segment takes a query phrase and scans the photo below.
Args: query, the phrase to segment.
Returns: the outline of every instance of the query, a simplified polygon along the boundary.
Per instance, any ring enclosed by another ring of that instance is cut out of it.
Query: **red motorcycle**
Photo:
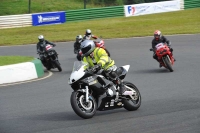
[[[174,64],[174,58],[171,51],[170,50],[170,49],[167,45],[163,43],[160,43],[156,45],[155,48],[155,52],[158,58],[159,62],[161,65],[162,66],[170,70],[170,72],[174,72],[173,71],[172,65]],[[150,50],[151,51],[153,51],[152,47]]]
[[[97,48],[98,47],[103,48],[105,50],[109,57],[110,57],[110,52],[106,49],[104,44],[104,40],[103,40],[99,38],[95,40],[94,41],[94,42]],[[79,52],[77,55],[77,58],[80,62],[82,58],[82,52],[80,49]]]

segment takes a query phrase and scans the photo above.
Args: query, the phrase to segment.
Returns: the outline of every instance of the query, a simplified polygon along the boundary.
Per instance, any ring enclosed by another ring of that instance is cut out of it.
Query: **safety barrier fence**
[[[149,12],[149,7],[151,4],[146,3],[142,3],[144,4],[139,4],[127,6],[128,5],[121,6],[117,6],[98,8],[87,9],[75,10],[71,10],[60,12],[54,12],[42,13],[30,14],[12,15],[4,16],[0,16],[0,29],[7,28],[21,27],[42,25],[47,24],[55,24],[73,21],[77,21],[84,20],[102,18],[113,17],[126,16],[127,13],[132,13],[131,16],[134,14],[135,16],[137,10],[141,12],[145,12],[143,11]],[[173,0],[175,1],[179,1],[180,5],[181,6],[177,6],[176,10],[180,7],[180,10],[185,9],[193,8],[197,8],[200,7],[200,0]],[[169,6],[173,7],[176,6],[171,4],[166,6],[160,5],[163,7],[161,8],[166,7],[168,11]],[[162,12],[157,10],[161,7],[155,7],[158,12],[154,12],[155,8],[150,11],[154,13]],[[174,11],[170,9],[169,11]],[[166,3],[168,2],[170,1],[166,1]]]
[[[20,15],[12,15],[4,16],[0,16],[0,29],[7,28],[23,27],[32,26],[32,14],[22,14]]]
[[[180,6],[181,10],[184,10],[184,0],[180,0]]]
[[[200,0],[184,0],[184,9],[197,8],[199,8],[200,6]]]
[[[66,11],[66,18],[67,22],[72,21],[84,20],[91,19],[101,18],[112,17],[124,16],[124,6],[115,6],[111,7],[107,7],[99,8],[86,9],[76,10],[72,10]]]

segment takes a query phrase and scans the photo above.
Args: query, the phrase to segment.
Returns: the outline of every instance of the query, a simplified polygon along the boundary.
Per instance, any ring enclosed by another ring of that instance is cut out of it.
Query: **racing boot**
[[[119,86],[119,94],[122,95],[123,95],[123,94],[126,90],[126,89],[123,83],[122,82]]]
[[[159,59],[157,58],[155,58],[155,61],[156,59],[159,64],[160,69],[162,66]]]

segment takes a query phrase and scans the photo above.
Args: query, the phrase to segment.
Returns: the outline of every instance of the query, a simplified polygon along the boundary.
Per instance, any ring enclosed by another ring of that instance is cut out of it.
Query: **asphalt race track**
[[[152,58],[152,52],[148,50],[151,46],[151,41],[152,37],[105,40],[105,44],[117,66],[131,64],[128,75],[125,79],[134,83],[140,90],[142,97],[142,106],[136,111],[131,112],[124,109],[120,109],[108,111],[98,111],[93,118],[85,120],[77,116],[72,109],[70,103],[70,97],[72,90],[67,82],[73,67],[73,62],[76,61],[75,55],[73,52],[73,42],[61,43],[57,43],[56,49],[59,54],[59,58],[63,71],[52,70],[53,74],[51,77],[38,81],[8,86],[0,86],[0,133],[87,133],[200,133],[200,42],[200,34],[188,35],[166,36],[171,41],[174,49],[174,54],[176,61],[173,67],[175,72],[170,72],[164,68],[159,68],[159,64]],[[0,47],[0,55],[22,55],[38,57],[36,53],[36,45],[28,45],[26,46]]]

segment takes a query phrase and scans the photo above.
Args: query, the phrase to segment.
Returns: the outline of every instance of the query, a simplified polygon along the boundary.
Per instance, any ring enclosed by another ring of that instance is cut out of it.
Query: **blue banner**
[[[61,11],[63,12],[52,12],[42,13],[32,14],[32,25],[35,26],[44,25],[51,24],[55,24],[64,23],[66,20],[65,11]]]

